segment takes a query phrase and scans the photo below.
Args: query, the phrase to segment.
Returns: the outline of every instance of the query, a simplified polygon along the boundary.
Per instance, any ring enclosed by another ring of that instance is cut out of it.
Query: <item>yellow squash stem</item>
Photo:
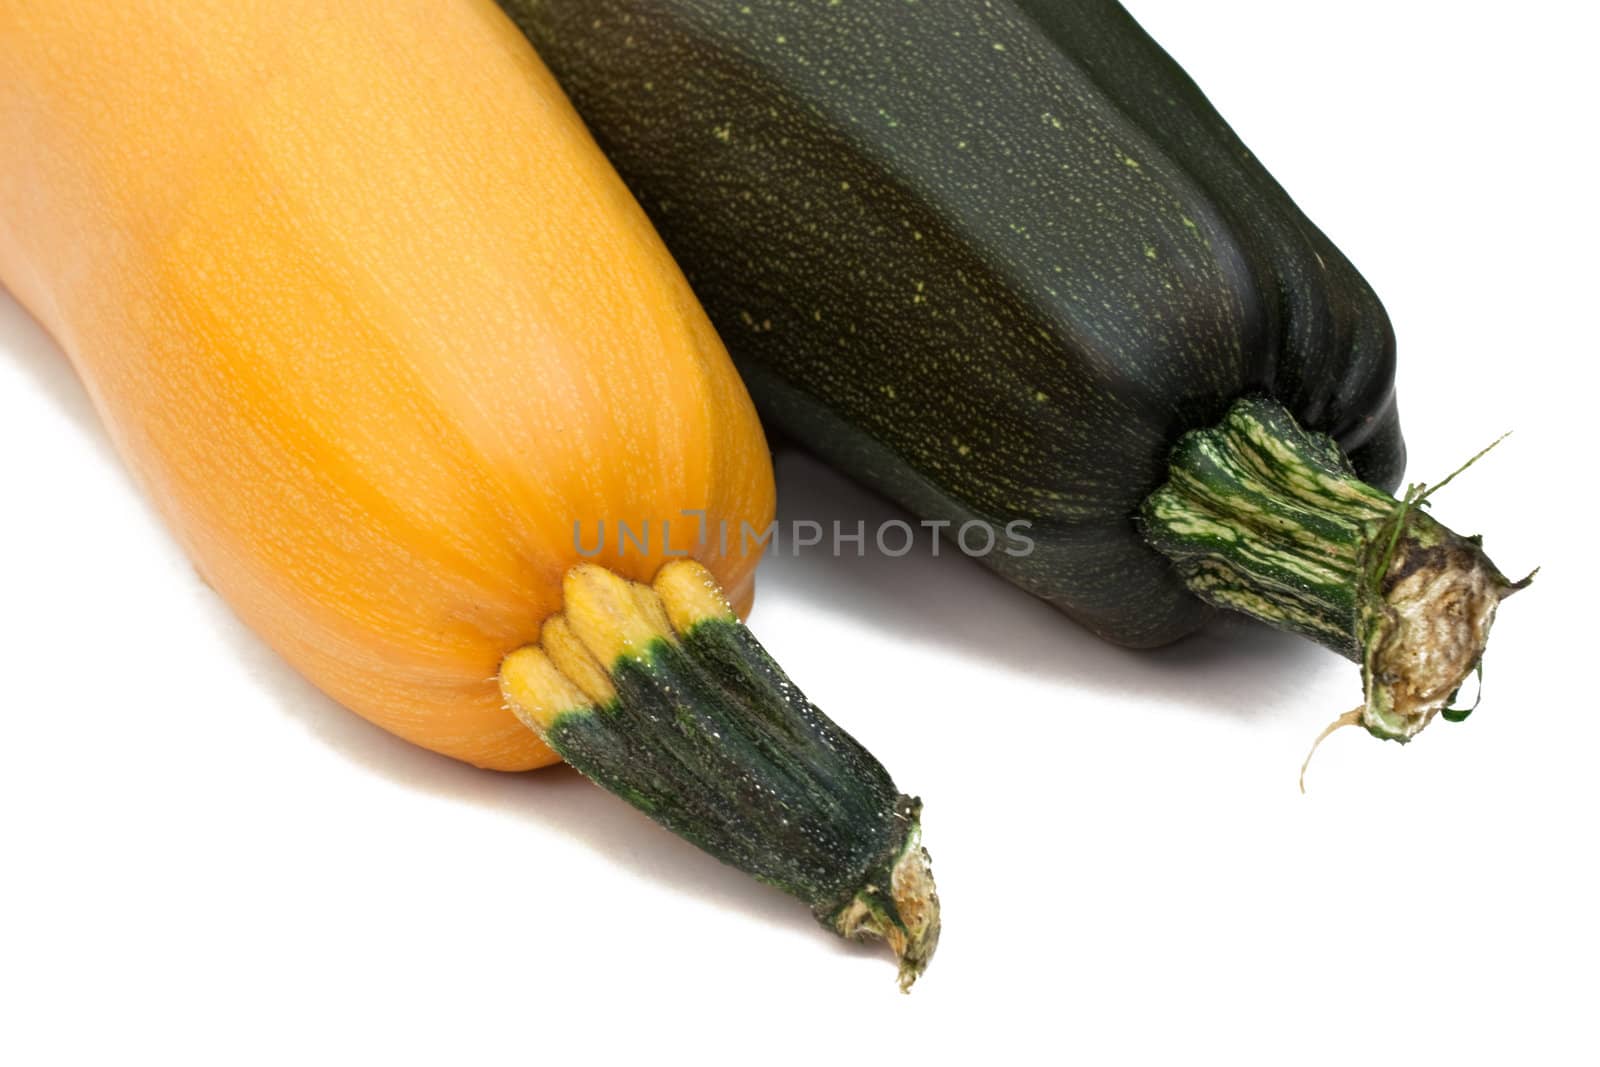
[[[909,989],[935,951],[940,929],[939,907],[926,851],[921,847],[920,800],[901,794],[876,759],[806,699],[737,618],[708,570],[686,559],[665,564],[651,584],[629,581],[600,566],[579,565],[565,575],[563,611],[545,622],[539,641],[510,654],[500,668],[501,688],[512,711],[577,770],[716,857],[808,903],[820,921],[846,938],[884,938],[899,960],[902,988]]]

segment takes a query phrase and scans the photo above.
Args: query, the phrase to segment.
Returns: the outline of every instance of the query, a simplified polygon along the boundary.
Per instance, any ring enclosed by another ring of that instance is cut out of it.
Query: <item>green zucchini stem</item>
[[[1146,540],[1170,559],[1190,590],[1206,601],[1314,639],[1361,665],[1364,694],[1358,722],[1378,738],[1407,742],[1441,712],[1452,717],[1450,706],[1465,679],[1479,668],[1498,604],[1532,580],[1509,581],[1483,553],[1480,538],[1458,536],[1422,510],[1437,487],[1412,486],[1401,500],[1363,482],[1331,437],[1303,430],[1280,404],[1262,397],[1238,400],[1219,426],[1187,433],[1173,450],[1168,481],[1145,501],[1140,518]]]
[[[807,903],[821,924],[849,939],[882,938],[899,959],[901,989],[907,991],[932,958],[940,930],[939,906],[926,851],[921,847],[920,800],[902,795],[877,760],[805,698],[733,613],[712,576],[698,564],[684,559],[665,564],[650,585],[630,582],[595,564],[575,566],[564,579],[564,610],[544,623],[539,642],[513,652],[501,665],[500,684],[510,710],[578,771],[709,854]]]

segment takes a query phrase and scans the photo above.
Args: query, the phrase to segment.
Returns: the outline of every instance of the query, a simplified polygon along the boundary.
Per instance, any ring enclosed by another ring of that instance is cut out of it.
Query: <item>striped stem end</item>
[[[1407,741],[1450,705],[1465,679],[1480,665],[1498,603],[1528,582],[1509,582],[1483,553],[1478,539],[1458,536],[1421,510],[1428,494],[1418,486],[1402,501],[1361,481],[1333,438],[1302,429],[1282,405],[1260,397],[1237,401],[1219,426],[1185,434],[1172,451],[1168,481],[1145,501],[1139,518],[1146,541],[1169,558],[1189,589],[1201,599],[1317,641],[1363,666],[1364,696],[1360,722],[1377,737]]]

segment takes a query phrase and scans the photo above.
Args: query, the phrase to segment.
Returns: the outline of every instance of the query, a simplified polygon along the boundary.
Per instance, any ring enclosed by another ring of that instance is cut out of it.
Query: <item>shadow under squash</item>
[[[936,646],[946,654],[1061,685],[1063,711],[1070,713],[1073,691],[1089,688],[1191,707],[1226,716],[1250,716],[1278,700],[1318,666],[1338,662],[1337,657],[1301,637],[1280,632],[1240,616],[1219,615],[1193,636],[1157,650],[1128,650],[1101,640],[1050,605],[1013,586],[950,543],[940,542],[936,558],[930,532],[920,528],[912,552],[900,557],[883,556],[872,546],[873,530],[889,520],[917,521],[883,498],[855,484],[803,452],[787,448],[777,456],[778,519],[785,532],[798,520],[821,524],[825,544],[795,552],[785,543],[762,562],[757,602],[788,598],[811,601],[827,612],[871,624],[915,644]],[[848,543],[842,556],[831,554],[831,532],[836,521],[847,534],[863,522],[868,535],[864,556]]]

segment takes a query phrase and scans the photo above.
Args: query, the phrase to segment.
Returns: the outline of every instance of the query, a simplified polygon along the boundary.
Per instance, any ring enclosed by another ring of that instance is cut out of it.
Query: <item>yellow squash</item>
[[[774,507],[769,457],[750,403],[710,325],[651,227],[520,35],[489,3],[455,0],[90,3],[0,1],[0,277],[70,354],[116,442],[202,573],[251,627],[333,698],[410,741],[483,766],[521,770],[556,759],[504,706],[494,677],[503,656],[532,639],[559,604],[560,578],[606,523],[672,520],[688,536],[685,508],[764,527]],[[706,559],[739,606],[748,605],[754,554]],[[661,561],[659,542],[618,555],[613,535],[598,561],[645,580]]]
[[[825,924],[845,936],[882,935],[899,955],[906,985],[930,958],[940,926],[914,799],[900,795],[881,765],[805,700],[736,619],[748,609],[759,542],[774,514],[770,458],[749,398],[684,278],[530,46],[489,0],[153,0],[106,5],[75,0],[0,0],[0,277],[73,359],[119,449],[207,580],[254,630],[325,692],[370,720],[420,745],[491,769],[528,769],[563,759],[709,852],[806,901]]]

